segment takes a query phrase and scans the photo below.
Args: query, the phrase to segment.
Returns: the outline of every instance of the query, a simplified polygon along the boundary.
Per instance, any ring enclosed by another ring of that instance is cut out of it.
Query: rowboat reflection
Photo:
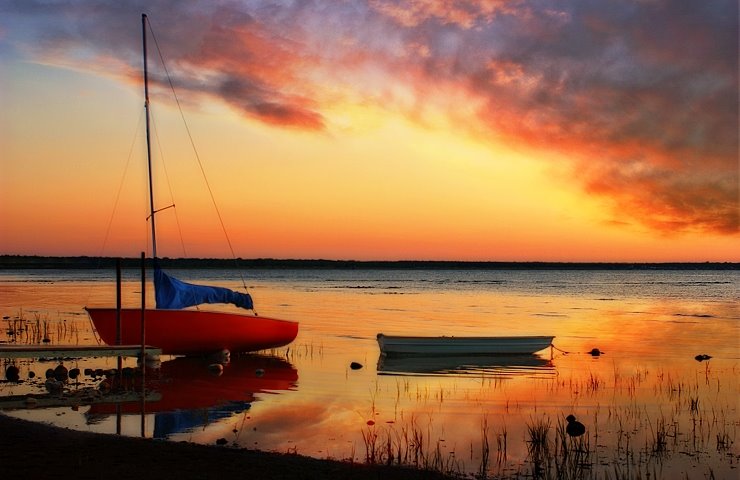
[[[266,355],[252,354],[235,357],[221,369],[214,369],[211,362],[198,357],[179,357],[162,363],[158,370],[147,370],[146,390],[160,393],[157,400],[143,402],[139,400],[117,403],[93,404],[86,415],[88,423],[95,423],[108,416],[155,414],[154,438],[163,438],[175,433],[189,430],[250,409],[251,403],[258,400],[258,394],[274,394],[297,389],[298,371],[288,362],[283,359]],[[133,389],[141,389],[139,384]]]
[[[528,355],[484,356],[477,355],[463,356],[393,356],[379,355],[377,370],[379,374],[390,375],[470,375],[498,377],[505,378],[524,375],[531,376],[547,376],[555,374],[555,369],[551,361],[532,354]]]

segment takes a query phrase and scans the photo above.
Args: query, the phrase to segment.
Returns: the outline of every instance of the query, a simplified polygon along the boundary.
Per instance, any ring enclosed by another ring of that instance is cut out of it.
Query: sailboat
[[[171,276],[161,269],[157,260],[155,216],[150,135],[150,110],[147,63],[147,15],[142,13],[143,72],[146,122],[146,136],[149,188],[149,208],[154,266],[155,309],[125,308],[120,310],[120,339],[119,337],[117,308],[85,308],[100,336],[106,344],[138,344],[142,338],[142,323],[147,344],[160,348],[163,354],[205,354],[226,350],[230,352],[250,352],[283,346],[292,342],[298,334],[298,322],[256,316],[253,310],[253,302],[250,295],[225,288],[187,283]],[[244,313],[200,310],[196,307],[202,304],[232,304],[244,310]]]

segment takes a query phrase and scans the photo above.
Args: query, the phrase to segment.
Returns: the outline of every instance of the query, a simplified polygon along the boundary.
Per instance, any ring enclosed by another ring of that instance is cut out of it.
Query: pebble
[[[17,366],[11,365],[9,366],[8,366],[6,370],[5,375],[8,381],[14,382],[18,382],[20,378],[19,374],[19,370]]]
[[[48,378],[45,383],[45,387],[49,393],[54,394],[60,394],[63,390],[63,382],[56,380],[52,378]]]
[[[104,394],[110,393],[111,389],[111,385],[109,380],[105,379],[107,380],[102,381],[98,386],[98,391]]]

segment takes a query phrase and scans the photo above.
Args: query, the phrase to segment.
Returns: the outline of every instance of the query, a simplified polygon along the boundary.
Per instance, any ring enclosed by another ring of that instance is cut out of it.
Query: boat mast
[[[146,121],[146,141],[148,170],[149,192],[150,213],[152,244],[152,250],[153,258],[157,259],[157,245],[156,240],[155,217],[152,171],[151,147],[150,138],[150,118],[149,101],[148,80],[147,57],[147,42],[146,29],[147,15],[142,13],[142,28],[143,62],[144,84]]]

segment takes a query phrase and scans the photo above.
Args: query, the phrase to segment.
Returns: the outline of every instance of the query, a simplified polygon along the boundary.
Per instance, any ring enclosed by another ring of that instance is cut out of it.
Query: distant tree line
[[[267,258],[245,259],[189,258],[165,258],[157,259],[162,268],[179,269],[228,269],[233,268],[256,269],[418,269],[517,270],[736,270],[740,269],[740,263],[726,262],[682,263],[678,262],[664,263],[574,262],[516,262],[438,261],[420,261],[416,260],[382,261],[331,260],[319,259],[277,259]],[[62,257],[56,256],[0,255],[0,269],[100,269],[115,268],[117,258],[113,257],[71,256]],[[121,258],[122,268],[140,268],[141,258]],[[152,259],[146,259],[147,266],[152,267]]]

